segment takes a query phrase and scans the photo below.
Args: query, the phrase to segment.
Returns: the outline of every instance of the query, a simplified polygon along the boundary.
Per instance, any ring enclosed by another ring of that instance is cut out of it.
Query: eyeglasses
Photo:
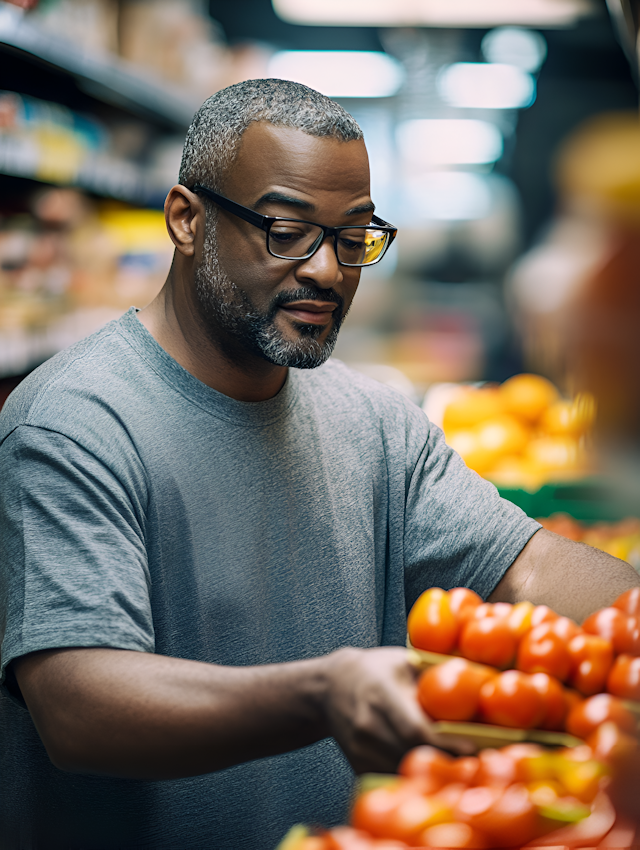
[[[397,233],[397,228],[374,215],[370,225],[329,227],[299,219],[262,215],[219,194],[197,183],[190,191],[205,195],[225,210],[266,232],[266,246],[269,254],[277,258],[291,260],[305,260],[314,255],[327,237],[333,237],[335,254],[340,265],[352,267],[370,266],[380,261],[393,241]]]

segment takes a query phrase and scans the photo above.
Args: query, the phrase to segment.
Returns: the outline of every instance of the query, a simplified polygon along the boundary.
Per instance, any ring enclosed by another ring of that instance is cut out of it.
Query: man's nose
[[[296,271],[296,277],[300,280],[312,281],[317,286],[321,288],[331,288],[337,283],[342,282],[343,276],[341,267],[338,263],[334,246],[334,236],[327,236],[323,241],[320,247],[312,257],[300,263]]]

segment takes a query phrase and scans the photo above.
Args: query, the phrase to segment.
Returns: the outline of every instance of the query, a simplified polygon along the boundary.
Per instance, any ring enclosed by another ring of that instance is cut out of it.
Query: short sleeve
[[[134,496],[120,478],[87,449],[60,433],[29,426],[18,426],[0,446],[0,659],[3,680],[6,667],[14,658],[36,650],[69,647],[107,647],[147,651],[154,651],[154,634],[150,601],[150,583],[144,536],[144,519]]]
[[[501,498],[496,488],[467,467],[457,453],[447,446],[441,429],[430,423],[427,437],[408,481],[405,523],[405,583],[408,608],[423,590],[433,585],[449,589],[456,586],[469,586],[484,599],[488,597],[530,538],[541,526],[512,503]]]

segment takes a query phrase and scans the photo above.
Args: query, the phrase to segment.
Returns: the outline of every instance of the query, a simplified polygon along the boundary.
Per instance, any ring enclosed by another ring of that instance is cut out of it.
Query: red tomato
[[[613,722],[600,724],[589,737],[587,742],[593,753],[593,757],[609,765],[618,765],[625,760],[627,755],[638,751],[638,744],[637,740],[624,732]]]
[[[475,609],[482,604],[482,598],[471,589],[464,587],[452,588],[448,593],[450,608],[459,625],[460,626],[473,616]]]
[[[455,762],[453,758],[443,751],[431,746],[423,745],[410,750],[403,758],[398,768],[398,773],[402,776],[427,780],[429,784],[438,785],[431,791],[425,793],[432,793],[452,781],[457,781],[453,777]]]
[[[402,779],[389,785],[385,785],[366,791],[358,796],[354,803],[351,814],[351,824],[355,829],[365,831],[376,837],[388,837],[395,812],[402,802],[415,796],[419,793],[419,784],[410,780]]]
[[[384,837],[413,844],[419,835],[426,829],[437,824],[452,820],[453,811],[450,805],[433,795],[426,796],[417,791],[413,794],[402,800],[396,808],[391,812]]]
[[[571,711],[566,722],[566,731],[577,737],[586,739],[603,723],[612,722],[619,726],[622,731],[634,734],[636,729],[636,719],[624,706],[620,700],[609,694],[601,693],[586,699]]]
[[[567,643],[578,634],[582,633],[583,629],[568,617],[559,617],[556,621],[551,621],[554,633],[556,634]]]
[[[462,797],[456,809],[456,816],[490,838],[492,847],[519,847],[528,842],[535,836],[538,823],[537,811],[529,796],[527,789],[521,784],[514,784],[496,793],[496,789],[480,787],[469,789]]]
[[[422,593],[410,611],[407,624],[408,633],[412,645],[419,649],[441,653],[448,653],[454,647],[458,631],[458,626],[450,607],[449,598],[446,592],[440,588],[432,588]]]
[[[543,698],[531,681],[531,677],[519,671],[510,670],[496,676],[483,685],[480,694],[480,714],[487,723],[518,728],[531,728],[536,726],[544,715],[544,705]]]
[[[612,694],[621,698],[626,699],[640,701],[640,657],[635,657],[625,654],[621,654],[616,658],[607,678],[607,691]]]
[[[615,647],[615,651],[635,656],[640,656],[640,617],[634,616],[629,616],[626,619],[622,633],[618,635]]]
[[[567,712],[567,706],[562,685],[556,678],[542,672],[531,675],[531,682],[543,698],[544,710],[544,716],[538,727],[547,730],[560,731],[564,730],[564,722]]]
[[[509,617],[509,625],[517,640],[519,640],[528,632],[531,627],[531,618],[534,607],[532,603],[525,601],[514,605]]]
[[[480,833],[467,824],[461,823],[445,823],[429,828],[422,833],[420,838],[421,846],[433,848],[472,848],[478,849],[490,847],[487,839]]]
[[[620,609],[613,607],[609,607],[601,609],[588,617],[583,624],[583,628],[585,632],[605,638],[611,642],[616,652],[622,652],[627,631],[627,622],[628,618]]]
[[[459,641],[459,648],[463,656],[473,661],[497,667],[507,667],[513,660],[516,649],[516,639],[511,630],[507,619],[490,616],[479,619],[474,616],[463,628]]]
[[[453,782],[469,785],[475,782],[479,770],[480,764],[478,757],[472,756],[466,757],[459,757],[454,760],[452,779]]]
[[[376,844],[372,838],[365,832],[345,826],[332,828],[324,837],[327,850],[374,850]]]
[[[463,658],[455,658],[444,663],[432,667],[421,674],[418,683],[418,700],[424,711],[433,719],[463,721],[472,719],[477,712],[481,686],[496,674],[493,670],[470,662]]]
[[[568,649],[571,657],[571,672],[569,681],[571,686],[588,696],[599,693],[604,690],[608,674],[613,662],[613,648],[610,641],[601,637],[585,633],[576,636],[569,643]]]
[[[509,618],[512,614],[514,606],[509,603],[502,602],[492,603],[491,616],[502,618]]]
[[[618,608],[626,614],[632,616],[640,616],[640,587],[636,587],[630,589],[619,596],[613,604],[613,607]]]
[[[506,752],[504,748],[500,750],[489,748],[480,752],[478,757],[479,767],[474,781],[475,785],[503,788],[514,782],[517,775],[517,761],[511,753]]]
[[[539,605],[534,608],[531,617],[531,626],[534,627],[546,622],[551,622],[559,618],[559,615],[555,613],[552,609],[545,605]]]
[[[571,665],[571,657],[563,639],[553,630],[554,623],[546,622],[534,628],[523,637],[518,648],[516,667],[520,670],[531,674],[541,672],[546,673],[564,682],[569,673]]]

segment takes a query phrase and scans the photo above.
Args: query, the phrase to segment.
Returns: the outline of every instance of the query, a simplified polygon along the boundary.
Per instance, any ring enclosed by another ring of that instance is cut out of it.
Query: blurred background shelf
[[[159,85],[150,76],[146,77],[132,65],[106,51],[93,56],[90,48],[83,49],[82,44],[43,31],[27,21],[21,9],[8,3],[0,3],[0,47],[4,76],[10,63],[12,76],[24,86],[24,81],[35,75],[42,80],[43,76],[52,75],[54,79],[67,74],[82,93],[90,97],[115,107],[168,131],[185,132],[200,101],[188,91]]]

